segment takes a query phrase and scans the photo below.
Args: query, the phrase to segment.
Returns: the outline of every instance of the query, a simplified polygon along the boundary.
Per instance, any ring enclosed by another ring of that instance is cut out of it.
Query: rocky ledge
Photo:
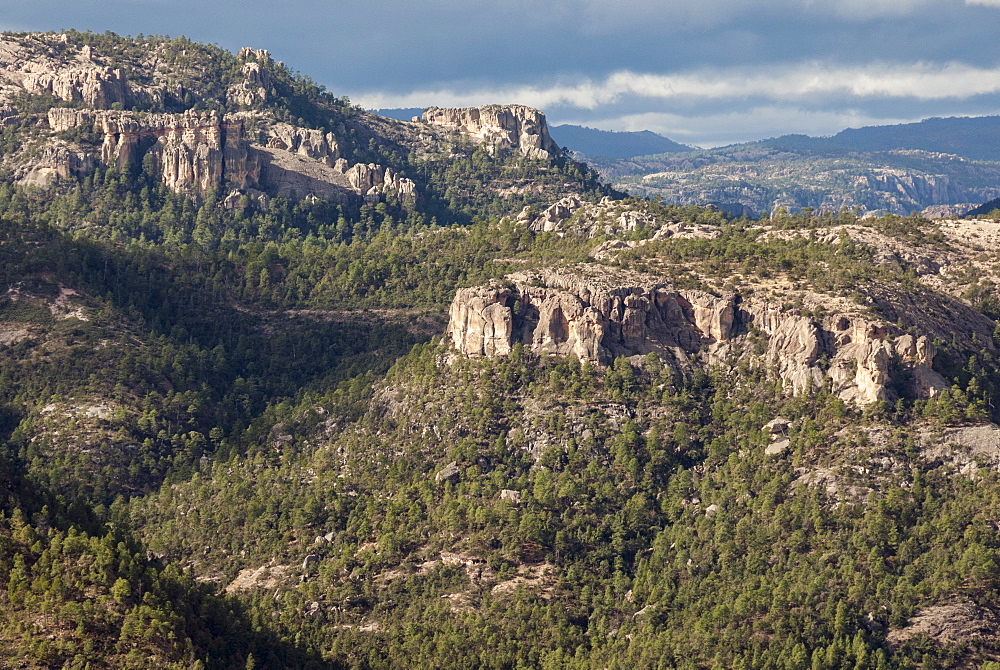
[[[539,355],[570,355],[602,365],[617,357],[656,353],[681,372],[751,356],[777,373],[792,394],[828,385],[839,398],[858,406],[891,399],[901,384],[915,397],[931,397],[949,386],[943,377],[931,368],[936,349],[927,336],[907,334],[895,325],[848,312],[827,314],[816,319],[756,298],[745,299],[739,294],[716,296],[698,290],[677,290],[654,276],[585,264],[574,269],[511,274],[504,282],[459,290],[452,304],[447,334],[453,347],[467,356],[503,356],[519,343]]]
[[[430,125],[454,129],[481,142],[492,153],[498,148],[518,150],[527,157],[549,160],[560,156],[560,150],[550,136],[544,114],[536,109],[521,105],[490,105],[480,107],[458,108],[447,108],[429,107],[423,114],[420,120]]]

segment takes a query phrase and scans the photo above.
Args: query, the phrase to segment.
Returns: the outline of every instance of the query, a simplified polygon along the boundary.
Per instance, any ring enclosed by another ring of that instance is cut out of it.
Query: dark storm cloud
[[[245,45],[263,48],[333,90],[367,106],[415,106],[518,101],[544,108],[552,121],[575,121],[608,127],[638,129],[638,123],[686,142],[713,144],[791,132],[832,133],[847,125],[909,121],[933,115],[997,113],[1000,109],[1000,59],[992,45],[1000,0],[982,0],[976,5],[957,0],[773,0],[766,4],[748,0],[632,0],[610,3],[603,0],[551,0],[544,5],[519,0],[406,2],[394,0],[343,3],[311,1],[232,3],[148,0],[88,2],[6,2],[0,25],[9,29],[46,30],[66,27],[133,34],[182,34],[234,50]]]

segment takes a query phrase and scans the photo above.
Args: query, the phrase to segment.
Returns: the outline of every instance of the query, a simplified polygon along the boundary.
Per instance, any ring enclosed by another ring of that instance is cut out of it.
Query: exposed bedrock
[[[744,299],[738,294],[716,296],[697,290],[678,290],[650,276],[611,270],[598,266],[581,266],[573,271],[547,271],[509,275],[508,282],[459,290],[451,306],[447,335],[457,351],[470,356],[495,356],[508,354],[517,342],[538,354],[571,355],[603,365],[617,357],[655,353],[683,368],[718,363],[730,356],[754,356],[777,373],[792,394],[829,384],[836,396],[859,406],[891,398],[895,389],[904,384],[915,397],[930,397],[949,386],[932,367],[935,350],[928,336],[906,334],[894,325],[847,313],[812,318],[756,298]]]

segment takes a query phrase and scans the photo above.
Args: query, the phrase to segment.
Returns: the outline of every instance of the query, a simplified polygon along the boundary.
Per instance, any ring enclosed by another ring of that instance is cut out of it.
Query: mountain
[[[696,149],[689,146],[680,144],[647,130],[635,132],[605,131],[582,126],[564,125],[554,126],[551,130],[555,141],[560,145],[587,156],[595,156],[613,158],[625,158],[655,154],[689,152]]]
[[[1000,345],[996,222],[857,216],[849,210],[788,213],[753,223],[718,209],[624,197],[558,149],[540,111],[517,105],[426,109],[418,122],[393,120],[357,109],[256,49],[231,53],[184,39],[70,32],[0,37],[0,590],[0,665],[24,668],[588,668],[625,667],[840,668],[993,667],[1000,656],[997,519],[1000,514]]]
[[[1000,117],[932,119],[920,123],[845,130],[828,139],[794,135],[705,151],[615,160],[587,159],[618,188],[639,195],[664,197],[665,201],[686,204],[717,202],[737,203],[761,213],[781,208],[796,210],[807,207],[835,211],[844,206],[865,211],[904,214],[934,206],[955,205],[968,210],[975,204],[998,196],[1000,157],[993,138]]]
[[[966,216],[972,217],[979,216],[985,216],[990,214],[994,211],[1000,209],[1000,198],[997,198],[976,207],[966,212]]]
[[[859,152],[878,152],[907,149],[958,155],[972,160],[983,161],[1000,161],[1000,144],[997,140],[997,135],[1000,130],[1000,117],[995,116],[969,118],[957,117],[927,119],[916,123],[846,129],[829,138],[815,138],[799,135],[791,135],[763,141],[764,145],[775,148],[801,149],[821,151],[835,149]]]

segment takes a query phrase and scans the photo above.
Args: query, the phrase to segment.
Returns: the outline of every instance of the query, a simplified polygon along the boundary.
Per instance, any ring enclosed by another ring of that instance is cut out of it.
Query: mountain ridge
[[[608,131],[582,126],[562,124],[552,128],[555,138],[560,144],[586,156],[597,156],[611,158],[627,158],[636,156],[666,153],[678,153],[696,150],[696,148],[681,144],[648,130],[640,131]]]
[[[733,203],[766,215],[780,208],[795,210],[806,208],[829,210],[859,207],[863,212],[907,214],[935,206],[951,205],[967,211],[973,203],[988,201],[998,196],[1000,148],[995,139],[1000,117],[930,119],[917,123],[844,130],[829,138],[791,135],[685,154],[666,154],[617,160],[589,159],[602,175],[617,187],[637,195],[658,196],[677,204]]]

